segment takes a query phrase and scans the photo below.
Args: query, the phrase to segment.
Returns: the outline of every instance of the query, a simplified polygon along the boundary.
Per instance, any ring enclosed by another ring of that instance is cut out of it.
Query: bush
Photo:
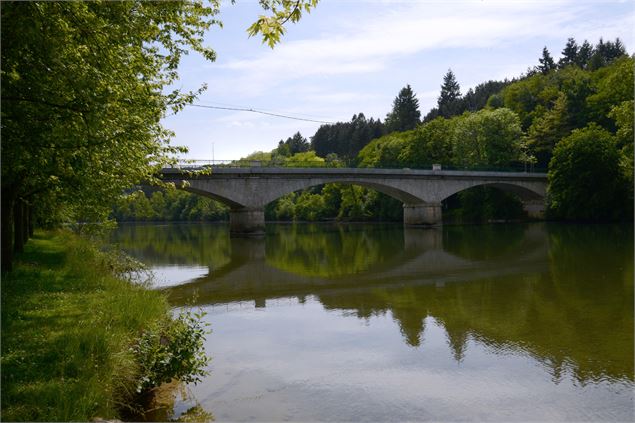
[[[209,360],[204,351],[204,341],[207,331],[206,324],[202,322],[203,312],[183,312],[174,319],[164,321],[144,331],[138,341],[131,349],[139,366],[139,375],[138,384],[136,389],[138,393],[157,387],[161,384],[176,380],[186,383],[196,383],[209,373],[204,370]]]

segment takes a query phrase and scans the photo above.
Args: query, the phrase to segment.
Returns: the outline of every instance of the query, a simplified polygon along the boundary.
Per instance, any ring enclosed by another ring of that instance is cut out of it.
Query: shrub
[[[186,383],[196,383],[208,374],[205,368],[209,360],[204,351],[204,342],[205,336],[208,331],[202,320],[205,312],[193,312],[187,311],[180,314],[174,319],[164,321],[144,331],[137,342],[131,349],[139,366],[140,376],[138,380],[137,392],[140,393],[176,379]]]

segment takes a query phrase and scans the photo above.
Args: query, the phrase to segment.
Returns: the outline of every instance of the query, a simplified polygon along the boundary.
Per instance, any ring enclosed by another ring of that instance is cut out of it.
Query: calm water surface
[[[207,337],[206,348],[212,359],[209,376],[196,386],[189,386],[186,399],[178,395],[173,412],[176,417],[197,403],[218,420],[244,421],[321,420],[349,421],[462,420],[539,420],[634,421],[633,318],[633,226],[529,225],[459,226],[436,229],[405,229],[398,225],[268,225],[265,239],[230,239],[226,225],[163,225],[121,226],[113,240],[155,270],[157,289],[166,289],[176,310],[193,303],[205,310],[213,332]]]

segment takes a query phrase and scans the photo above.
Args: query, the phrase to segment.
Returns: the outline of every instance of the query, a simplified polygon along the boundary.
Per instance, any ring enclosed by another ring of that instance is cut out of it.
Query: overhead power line
[[[249,112],[289,119],[318,123],[331,124],[336,124],[334,122],[296,117],[287,115],[269,112],[258,110],[252,108],[230,107],[213,106],[209,105],[195,104],[191,104],[188,106],[194,107],[214,109],[224,110],[239,111]]]

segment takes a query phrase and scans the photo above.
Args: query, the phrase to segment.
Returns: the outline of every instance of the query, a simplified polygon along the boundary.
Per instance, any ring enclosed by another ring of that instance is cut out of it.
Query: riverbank
[[[93,244],[70,233],[61,232],[36,232],[35,237],[29,241],[23,254],[18,257],[14,271],[2,277],[2,421],[89,421],[97,417],[108,419],[118,418],[121,411],[134,395],[139,384],[140,369],[132,347],[141,334],[170,319],[170,310],[165,297],[160,293],[137,286],[115,276],[119,261],[110,254],[99,251]]]

